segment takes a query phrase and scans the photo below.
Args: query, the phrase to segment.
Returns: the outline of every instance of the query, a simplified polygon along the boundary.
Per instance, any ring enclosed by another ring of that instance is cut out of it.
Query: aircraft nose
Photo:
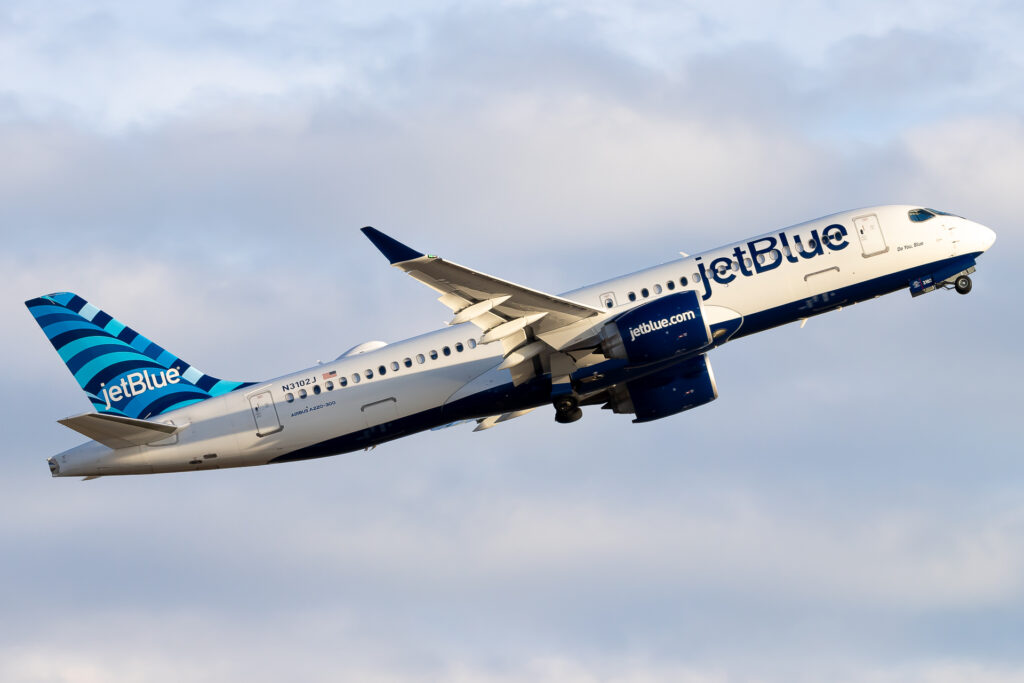
[[[988,250],[994,243],[996,239],[996,233],[988,227],[979,224],[978,227],[980,234],[981,247],[983,251]]]

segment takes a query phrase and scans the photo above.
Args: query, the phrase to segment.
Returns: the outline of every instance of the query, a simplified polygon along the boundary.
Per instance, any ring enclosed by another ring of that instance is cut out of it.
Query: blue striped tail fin
[[[134,331],[75,294],[65,292],[45,295],[25,302],[27,307],[98,412],[145,419],[247,386],[253,383],[225,381],[208,375]]]

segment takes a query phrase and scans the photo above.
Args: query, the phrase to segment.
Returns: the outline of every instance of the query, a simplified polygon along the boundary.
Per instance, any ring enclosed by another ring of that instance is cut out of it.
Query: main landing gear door
[[[284,428],[280,423],[276,409],[270,391],[264,391],[249,397],[249,399],[256,426],[258,437],[263,437],[280,431]]]

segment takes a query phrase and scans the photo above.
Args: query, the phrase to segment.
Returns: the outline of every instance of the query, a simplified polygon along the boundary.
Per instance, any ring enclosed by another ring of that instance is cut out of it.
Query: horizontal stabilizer
[[[100,413],[86,413],[57,421],[85,436],[113,449],[125,448],[142,445],[168,438],[175,434],[181,428],[173,425],[156,423],[150,421]]]

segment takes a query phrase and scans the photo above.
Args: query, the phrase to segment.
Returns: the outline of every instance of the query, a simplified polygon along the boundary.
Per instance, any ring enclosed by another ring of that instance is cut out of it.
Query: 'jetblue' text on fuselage
[[[847,229],[841,224],[832,224],[823,229],[820,234],[817,229],[812,230],[806,244],[800,234],[787,235],[784,231],[777,236],[762,237],[746,243],[746,251],[743,246],[736,246],[731,255],[714,258],[707,267],[701,260],[701,256],[696,258],[699,274],[704,287],[704,292],[701,299],[706,301],[712,294],[711,280],[726,286],[738,276],[732,271],[735,266],[745,278],[775,269],[785,260],[794,264],[803,259],[810,259],[824,254],[825,247],[831,251],[839,251],[849,246]]]

